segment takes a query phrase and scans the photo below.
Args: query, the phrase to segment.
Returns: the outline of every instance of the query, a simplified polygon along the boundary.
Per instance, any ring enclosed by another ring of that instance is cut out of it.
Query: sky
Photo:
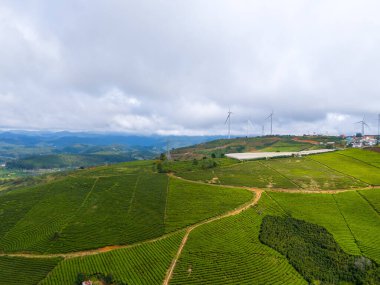
[[[273,133],[278,134],[310,134],[317,133],[334,135],[358,133],[362,127],[354,122],[364,119],[370,127],[365,132],[376,134],[380,102],[380,1],[321,0],[317,1],[195,0],[187,1],[69,0],[0,0],[0,129],[88,131],[95,132],[123,132],[133,134],[190,135],[223,135],[227,133],[226,116],[230,107],[231,113],[231,134],[236,135],[255,135],[270,132],[270,122],[264,119],[273,111]]]

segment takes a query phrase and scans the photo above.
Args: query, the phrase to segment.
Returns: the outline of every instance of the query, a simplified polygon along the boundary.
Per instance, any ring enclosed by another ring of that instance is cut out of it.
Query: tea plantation
[[[302,157],[241,162],[225,158],[192,159],[188,161],[138,161],[78,170],[37,185],[0,193],[0,284],[50,285],[55,284],[74,285],[78,276],[91,275],[111,276],[124,284],[309,284],[377,284],[380,261],[380,186],[379,153],[357,150],[347,150],[331,153]]]

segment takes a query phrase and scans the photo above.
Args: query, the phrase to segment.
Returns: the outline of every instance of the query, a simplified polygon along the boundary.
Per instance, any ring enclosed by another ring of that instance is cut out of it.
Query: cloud
[[[380,82],[377,77],[380,72],[379,35],[380,21],[377,14],[380,4],[376,1],[290,1],[286,3],[282,1],[163,1],[55,1],[39,0],[30,2],[4,1],[0,4],[0,109],[1,114],[0,127],[28,129],[55,129],[167,134],[226,134],[224,122],[228,109],[232,110],[232,133],[246,135],[248,118],[253,122],[252,133],[260,134],[263,126],[269,130],[265,117],[274,110],[274,131],[281,134],[314,132],[335,134],[356,132],[357,127],[354,123],[365,115],[369,125],[375,130],[380,103]]]

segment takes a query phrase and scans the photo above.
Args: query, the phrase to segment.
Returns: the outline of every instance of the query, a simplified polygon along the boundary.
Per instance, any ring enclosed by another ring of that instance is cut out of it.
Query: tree
[[[82,282],[86,281],[88,278],[88,276],[84,273],[78,273],[77,276],[75,283],[78,285],[82,285]]]
[[[113,283],[113,278],[112,274],[107,274],[109,275],[104,276],[103,281],[105,284],[106,285],[112,285]]]
[[[158,161],[156,165],[157,170],[159,173],[163,173],[163,166],[161,161]]]

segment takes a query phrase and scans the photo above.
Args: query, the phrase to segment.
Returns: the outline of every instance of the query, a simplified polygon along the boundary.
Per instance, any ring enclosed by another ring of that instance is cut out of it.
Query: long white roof
[[[240,160],[248,160],[264,158],[285,157],[290,157],[295,155],[299,155],[303,156],[306,155],[323,153],[335,151],[336,150],[330,149],[321,149],[317,150],[312,150],[296,152],[264,152],[244,153],[232,153],[226,154],[227,157],[234,158]]]

